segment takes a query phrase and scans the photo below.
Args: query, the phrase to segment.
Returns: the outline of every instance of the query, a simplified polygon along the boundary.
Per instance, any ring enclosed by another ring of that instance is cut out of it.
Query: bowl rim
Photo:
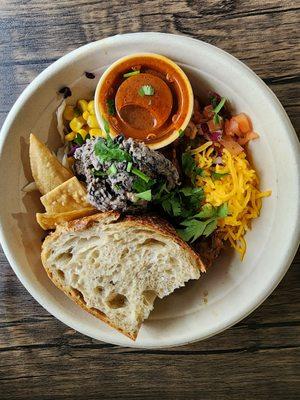
[[[239,65],[248,76],[248,78],[254,80],[260,89],[264,91],[270,102],[277,112],[285,126],[288,133],[286,137],[293,150],[294,155],[300,154],[300,145],[295,131],[283,107],[273,92],[268,87],[250,68],[230,54],[212,45],[197,39],[191,38],[187,36],[167,33],[151,32],[137,32],[133,33],[111,36],[82,46],[66,54],[50,65],[35,78],[25,89],[18,98],[4,121],[0,134],[0,158],[1,158],[5,141],[11,126],[13,124],[15,117],[32,94],[42,85],[45,78],[49,78],[56,73],[63,69],[65,64],[73,60],[74,62],[79,54],[100,45],[111,45],[121,37],[130,39],[150,37],[152,36],[164,40],[168,37],[173,38],[179,38],[187,43],[196,43],[208,48],[234,64]],[[285,247],[284,261],[278,267],[272,281],[261,290],[260,295],[254,298],[247,308],[231,314],[230,317],[215,330],[203,336],[189,334],[186,340],[174,340],[170,344],[147,346],[133,342],[124,344],[123,337],[119,340],[114,338],[107,341],[113,344],[138,348],[163,348],[183,345],[205,339],[224,331],[246,317],[251,313],[268,297],[281,281],[288,269],[296,253],[299,244],[300,234],[300,226],[295,223],[293,229],[293,240]],[[28,279],[23,275],[21,266],[19,267],[14,255],[10,250],[5,238],[5,233],[2,223],[2,216],[0,212],[0,242],[7,259],[18,278],[29,293],[51,314],[66,325],[87,336],[100,340],[99,338],[92,335],[85,326],[76,326],[65,314],[59,315],[52,305],[43,297],[39,291],[34,289]],[[300,157],[295,157],[296,161],[295,175],[300,183]],[[299,221],[300,217],[300,207],[298,207],[298,214],[295,221]],[[297,201],[300,202],[299,196]]]

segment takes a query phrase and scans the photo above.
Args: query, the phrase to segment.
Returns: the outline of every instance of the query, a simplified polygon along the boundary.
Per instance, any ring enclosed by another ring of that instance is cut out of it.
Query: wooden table
[[[213,338],[188,346],[166,350],[134,350],[98,342],[75,332],[52,317],[27,293],[14,274],[2,252],[0,258],[0,399],[54,399],[133,398],[218,399],[295,399],[300,397],[299,367],[300,329],[299,253],[283,281],[263,305],[250,316],[232,328]],[[54,1],[0,0],[0,126],[20,93],[41,71],[64,54],[86,43],[119,33],[142,31],[157,31],[185,34],[208,42],[228,51],[243,61],[259,75],[276,94],[284,106],[296,129],[300,127],[299,107],[300,103],[299,66],[299,2],[287,0],[247,1],[236,0],[183,1],[169,0],[129,1],[111,0],[96,1],[66,0]]]

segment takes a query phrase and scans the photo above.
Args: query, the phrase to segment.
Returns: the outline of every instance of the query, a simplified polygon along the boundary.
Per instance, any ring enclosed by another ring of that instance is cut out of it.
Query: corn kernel
[[[102,130],[98,128],[91,128],[89,131],[90,135],[96,137],[106,137]]]
[[[71,132],[66,135],[65,136],[65,140],[67,141],[71,141],[75,139],[76,135],[76,133],[72,131],[73,132]]]
[[[88,118],[87,123],[90,128],[99,128],[99,127],[96,117],[94,115],[90,115]]]
[[[92,101],[89,101],[88,106],[88,108],[87,108],[90,113],[91,114],[95,114],[94,107],[94,100],[90,100]]]
[[[87,110],[83,112],[82,116],[87,122],[87,120],[90,115],[89,110],[88,112]]]
[[[81,117],[76,117],[74,118],[70,121],[69,125],[72,130],[72,131],[77,132],[80,130],[85,123],[85,120],[80,116]]]
[[[69,121],[73,119],[74,117],[74,110],[73,106],[67,105],[66,106],[63,113],[63,118],[67,121]]]
[[[84,140],[87,134],[88,134],[87,130],[83,129],[79,129],[77,133],[79,133],[82,137]]]
[[[80,109],[82,113],[86,111],[87,111],[88,107],[88,102],[86,100],[82,99],[80,100],[78,100],[77,105],[79,109]]]

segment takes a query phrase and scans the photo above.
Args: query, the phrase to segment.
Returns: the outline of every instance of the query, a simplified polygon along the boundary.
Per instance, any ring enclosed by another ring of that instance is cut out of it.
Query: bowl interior
[[[1,221],[2,244],[8,258],[17,275],[27,289],[48,311],[73,328],[96,339],[123,345],[141,347],[161,347],[181,344],[211,336],[238,321],[254,309],[276,286],[286,271],[296,248],[300,232],[295,223],[299,218],[299,168],[297,158],[298,145],[288,118],[276,98],[260,80],[249,69],[229,55],[207,44],[187,38],[170,35],[148,33],[117,36],[85,46],[65,56],[42,73],[25,91],[15,105],[4,124],[2,134],[0,168],[6,173],[1,175],[1,194],[2,198]],[[35,213],[42,209],[37,192],[24,195],[21,189],[31,178],[28,155],[28,135],[33,132],[55,150],[59,145],[59,136],[56,129],[55,111],[62,100],[57,91],[63,86],[70,86],[73,96],[67,99],[68,103],[80,97],[92,98],[99,78],[108,66],[118,58],[138,51],[158,52],[179,63],[190,79],[195,94],[204,95],[211,88],[229,99],[235,112],[244,111],[251,117],[255,129],[260,135],[260,139],[250,144],[251,157],[260,177],[262,190],[272,189],[272,196],[264,200],[261,215],[253,224],[253,229],[246,236],[248,247],[246,256],[242,264],[238,256],[231,251],[225,252],[211,269],[197,281],[192,282],[165,299],[157,301],[155,308],[148,321],[144,323],[136,342],[132,342],[82,310],[57,289],[46,276],[40,261],[40,249],[43,233],[36,224]],[[94,72],[96,79],[86,79],[84,71]]]

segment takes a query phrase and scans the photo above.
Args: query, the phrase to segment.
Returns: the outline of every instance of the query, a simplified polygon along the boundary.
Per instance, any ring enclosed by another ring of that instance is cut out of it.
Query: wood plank
[[[107,349],[94,349],[85,352],[83,358],[81,349],[62,348],[28,349],[18,350],[8,353],[5,367],[1,371],[1,389],[5,399],[20,399],[63,398],[81,399],[83,394],[89,398],[113,398],[118,399],[149,398],[169,398],[184,399],[188,398],[215,399],[239,399],[243,396],[250,394],[250,398],[264,399],[275,398],[283,400],[296,399],[298,393],[296,383],[298,378],[296,356],[300,354],[299,349],[288,348],[275,351],[267,349],[256,352],[225,354],[206,354],[174,355],[167,357],[163,354],[116,354]],[[12,381],[18,382],[12,387]],[[281,372],[284,365],[284,373]]]
[[[16,7],[16,1],[4,1],[3,8],[0,18],[0,29],[5,32],[0,49],[4,52],[5,62],[19,62],[38,59],[46,60],[56,58],[81,45],[88,42],[118,33],[128,32],[128,20],[134,21],[130,31],[152,30],[154,25],[157,31],[168,31],[174,33],[183,33],[203,40],[216,45],[243,60],[262,77],[285,75],[288,69],[291,75],[296,75],[298,71],[297,59],[300,49],[296,28],[299,17],[296,2],[289,1],[281,8],[279,2],[275,2],[275,6],[258,7],[259,13],[250,12],[252,5],[245,6],[246,2],[224,2],[210,1],[206,3],[194,2],[166,2],[162,3],[157,0],[151,1],[151,8],[145,3],[130,1],[123,4],[121,13],[118,0],[109,2],[90,2],[86,4],[79,2],[75,8],[74,2],[63,2],[58,6],[37,0],[29,19],[26,7]],[[264,40],[260,37],[263,30]]]

